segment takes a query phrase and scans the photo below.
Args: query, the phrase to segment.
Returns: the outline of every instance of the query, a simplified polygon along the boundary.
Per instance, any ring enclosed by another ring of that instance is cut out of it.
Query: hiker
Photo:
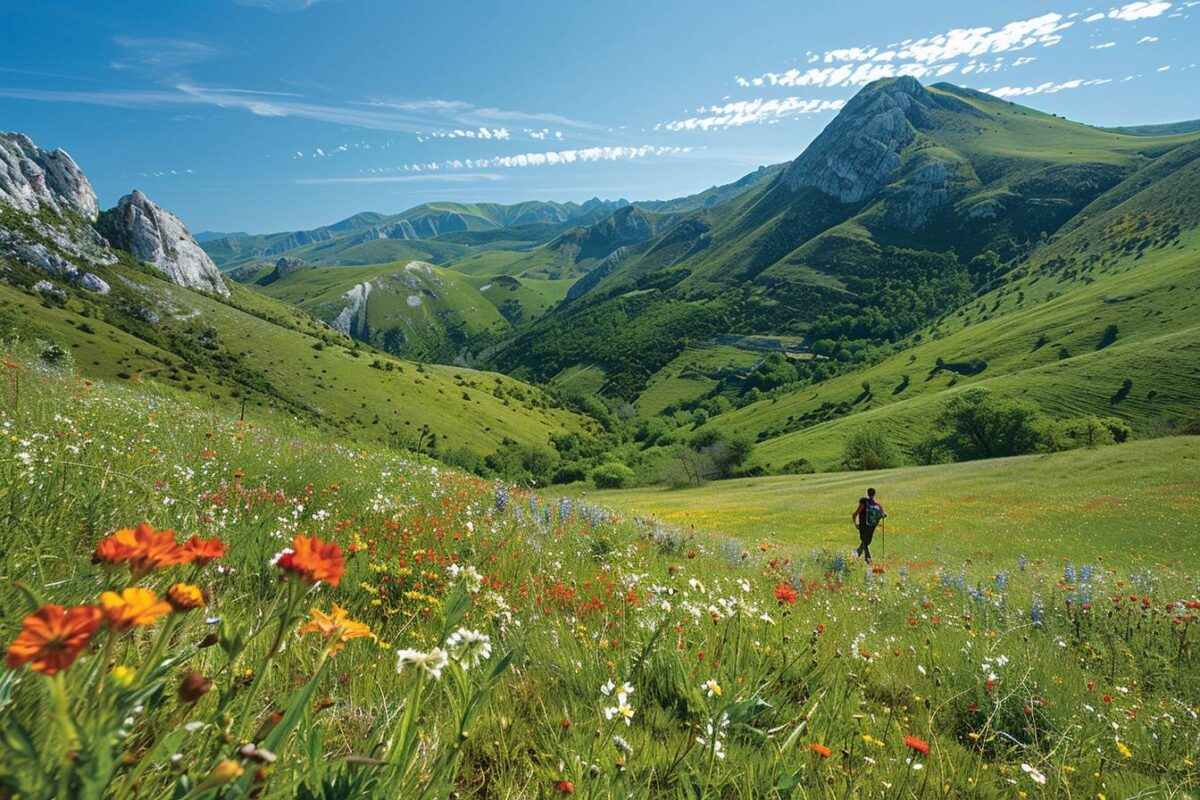
[[[852,515],[852,521],[858,529],[860,537],[860,545],[855,551],[855,555],[865,557],[866,563],[870,564],[872,559],[869,547],[872,541],[876,526],[887,516],[883,508],[875,499],[876,492],[875,488],[868,488],[866,496],[860,499],[858,507]]]

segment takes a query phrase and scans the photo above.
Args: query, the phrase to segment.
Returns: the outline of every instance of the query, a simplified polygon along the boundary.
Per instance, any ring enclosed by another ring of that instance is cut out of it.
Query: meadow
[[[636,504],[636,493],[582,499],[546,498],[450,472],[435,462],[373,445],[350,445],[281,416],[258,425],[223,419],[147,388],[93,383],[17,351],[4,357],[0,414],[4,437],[0,468],[0,639],[8,652],[0,680],[0,795],[26,798],[457,797],[1185,797],[1200,789],[1200,680],[1196,678],[1195,484],[1182,484],[1198,452],[1184,439],[990,465],[956,481],[949,466],[877,478],[898,530],[931,502],[943,523],[963,511],[963,487],[976,483],[981,505],[995,509],[1007,476],[1024,475],[1002,538],[982,520],[966,534],[975,544],[901,557],[899,545],[871,569],[846,559],[844,541],[799,538],[830,509],[847,516],[863,476],[813,477],[789,517],[736,524],[728,508],[715,536],[604,509]],[[1068,491],[1105,457],[1115,462],[1097,491],[1123,500],[1088,507],[1117,521],[1081,551],[1054,525]],[[659,497],[701,506],[704,497],[744,497],[752,514],[770,480]],[[1171,518],[1182,523],[1166,547],[1158,536]]]

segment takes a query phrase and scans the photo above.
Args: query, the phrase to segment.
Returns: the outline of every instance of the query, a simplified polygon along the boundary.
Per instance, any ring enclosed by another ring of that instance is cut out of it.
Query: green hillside
[[[946,84],[924,87],[907,78],[868,85],[800,157],[774,177],[726,203],[690,213],[625,254],[615,266],[571,290],[571,303],[546,316],[496,355],[494,364],[512,373],[544,380],[575,364],[599,362],[608,376],[605,393],[631,399],[643,390],[648,380],[688,346],[724,332],[786,334],[839,341],[851,352],[900,340],[1002,280],[1004,272],[1028,259],[1045,237],[1051,236],[1105,192],[1196,137],[1194,133],[1150,138],[1092,128]],[[874,120],[896,115],[903,121],[874,170],[860,153]]]
[[[261,275],[253,285],[257,291],[301,308],[345,334],[393,354],[421,360],[446,362],[471,358],[474,351],[486,347],[510,327],[545,313],[564,296],[571,282],[524,278],[471,276],[417,261],[410,261],[364,267],[306,268],[276,280]]]
[[[0,281],[0,316],[6,334],[59,344],[85,376],[163,385],[210,407],[219,415],[287,413],[354,438],[428,450],[435,435],[438,450],[464,448],[481,455],[495,451],[505,439],[543,446],[552,434],[587,431],[591,421],[558,407],[538,389],[503,376],[466,369],[417,364],[365,350],[299,309],[235,284],[229,303],[177,286],[122,254],[114,265],[95,264],[91,268],[112,287],[107,295],[90,292],[68,283],[52,294],[37,287],[46,274],[18,261],[0,260],[5,280]],[[21,227],[20,216],[5,209],[5,227]]]
[[[711,426],[747,433],[764,442],[757,455],[766,464],[778,465],[801,456],[825,467],[835,466],[848,433],[866,426],[885,431],[898,444],[911,445],[927,433],[947,391],[978,384],[1004,395],[1031,399],[1058,418],[1087,413],[1116,415],[1128,420],[1143,437],[1195,423],[1200,416],[1200,305],[1191,299],[1200,288],[1200,232],[1200,145],[1188,145],[1100,196],[1010,276],[1011,281],[939,320],[888,359],[789,394],[748,406],[712,420]],[[1105,344],[1105,332],[1115,325],[1115,339]]]

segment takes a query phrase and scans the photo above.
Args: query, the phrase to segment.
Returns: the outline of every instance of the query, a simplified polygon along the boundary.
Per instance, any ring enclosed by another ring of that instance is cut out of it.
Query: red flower
[[[821,744],[813,742],[810,746],[811,750],[822,758],[826,759],[831,756],[832,752],[829,748]]]
[[[909,748],[920,753],[925,756],[929,756],[929,746],[928,742],[912,735],[904,735],[904,744]]]
[[[794,604],[797,600],[798,595],[796,590],[790,582],[782,581],[774,588],[774,595],[780,604]]]
[[[561,720],[560,725],[563,730],[566,730],[570,728],[572,724],[569,719],[565,718]]]
[[[565,780],[560,780],[555,785],[557,790],[564,794],[570,795],[575,793],[575,789],[574,785],[571,781]]]
[[[344,573],[344,563],[342,549],[336,544],[323,542],[315,536],[311,537],[296,535],[293,540],[291,552],[286,552],[277,560],[277,566],[285,571],[295,573],[308,583],[323,581],[336,587]]]
[[[86,648],[101,621],[101,611],[93,606],[77,606],[66,610],[61,605],[47,604],[25,618],[22,623],[22,631],[7,649],[7,666],[13,670],[29,662],[32,670],[52,676],[70,666],[82,650]]]
[[[183,545],[184,552],[188,554],[193,562],[200,565],[204,565],[224,557],[227,551],[227,547],[218,536],[207,540],[194,535]]]

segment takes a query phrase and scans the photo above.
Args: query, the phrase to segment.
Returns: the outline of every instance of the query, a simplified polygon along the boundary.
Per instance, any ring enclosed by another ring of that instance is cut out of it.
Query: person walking
[[[876,499],[876,490],[868,487],[867,496],[860,498],[858,506],[852,515],[852,521],[858,530],[860,537],[860,544],[854,555],[864,557],[867,564],[873,563],[869,547],[873,539],[875,529],[887,515],[882,506]]]

